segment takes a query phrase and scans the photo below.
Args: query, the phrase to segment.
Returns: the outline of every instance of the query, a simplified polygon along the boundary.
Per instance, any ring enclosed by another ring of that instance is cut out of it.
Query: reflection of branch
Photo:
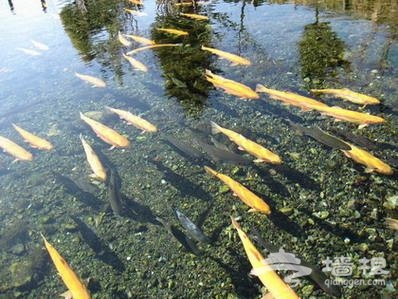
[[[84,1],[86,0],[76,0],[76,4],[79,10],[83,13],[87,13],[87,9]]]
[[[8,1],[10,8],[11,12],[15,11],[14,10],[14,6],[12,0],[8,0]]]
[[[240,48],[241,42],[241,33],[245,30],[244,23],[245,11],[246,1],[244,0],[242,2],[242,4],[240,18],[240,28],[238,34],[238,48],[239,52],[237,53],[241,54],[241,46]]]

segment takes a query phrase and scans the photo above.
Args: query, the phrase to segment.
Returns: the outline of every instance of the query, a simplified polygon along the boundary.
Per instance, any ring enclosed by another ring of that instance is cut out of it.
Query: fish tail
[[[43,233],[40,232],[40,234],[45,243],[47,243],[47,241],[43,234]]]
[[[265,86],[261,84],[257,84],[256,87],[255,91],[258,92],[268,92],[268,90]]]
[[[241,227],[239,223],[231,216],[230,217],[231,221],[234,228],[238,230],[241,230]]]
[[[211,77],[209,78],[214,78],[214,75],[210,70],[206,69],[205,72],[206,76]]]
[[[211,121],[211,130],[212,134],[217,134],[221,132],[222,132],[222,128],[217,124],[215,122]]]
[[[204,166],[205,171],[209,174],[214,175],[212,176],[217,176],[217,172],[211,168],[207,166]]]
[[[81,132],[79,135],[79,137],[82,143],[86,142],[85,141],[84,137],[83,136]]]
[[[109,110],[111,112],[115,113],[114,108],[113,108],[109,106],[105,106],[105,109]]]

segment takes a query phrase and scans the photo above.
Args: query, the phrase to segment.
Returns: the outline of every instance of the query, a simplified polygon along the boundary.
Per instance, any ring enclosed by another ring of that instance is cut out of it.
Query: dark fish
[[[172,236],[182,245],[183,245],[186,250],[191,252],[195,254],[196,255],[200,255],[201,253],[200,251],[193,241],[181,231],[171,226],[172,225],[165,220],[159,217],[156,217],[156,220],[162,224],[171,236]]]
[[[123,272],[125,268],[122,262],[117,256],[116,254],[112,252],[105,242],[99,238],[93,230],[84,222],[75,216],[71,215],[71,217],[77,225],[80,233],[82,237],[87,244],[93,251],[95,253],[95,257],[113,267],[117,271]]]
[[[175,209],[175,213],[182,226],[184,227],[191,236],[192,237],[198,241],[205,243],[210,243],[210,239],[206,236],[203,233],[189,218],[179,211]]]
[[[164,135],[163,138],[166,141],[179,151],[185,155],[191,158],[200,160],[203,156],[203,155],[200,151],[196,149],[189,144],[173,137],[168,135]]]
[[[228,147],[228,146],[223,143],[219,141],[212,135],[210,135],[210,140],[214,145],[216,148],[226,151],[231,151]]]
[[[301,256],[296,255],[296,257],[300,259],[300,265],[306,267],[311,268],[311,273],[307,276],[303,276],[309,278],[318,285],[321,289],[325,291],[328,295],[336,297],[341,297],[341,291],[339,287],[332,284],[325,283],[329,278],[320,270],[315,266],[303,260]],[[279,252],[279,248],[271,243],[264,240],[260,235],[260,234],[256,228],[253,228],[251,232],[252,237],[267,251],[271,253],[275,252]]]
[[[118,176],[116,172],[112,168],[108,184],[108,198],[112,209],[115,215],[121,215],[123,210],[122,203],[121,204],[120,184]]]
[[[310,137],[321,143],[334,149],[346,150],[350,150],[351,148],[349,145],[340,139],[336,137],[325,132],[318,127],[305,127],[295,123],[291,122],[289,122],[290,126],[301,135],[305,135]]]
[[[377,147],[371,140],[366,137],[360,135],[356,135],[348,131],[342,130],[333,127],[332,131],[338,135],[344,138],[358,146],[366,148],[370,150],[375,150],[378,148]]]
[[[225,150],[209,144],[199,138],[198,137],[195,141],[202,149],[204,151],[211,157],[211,159],[217,162],[222,162],[220,161],[228,162],[232,162],[240,164],[250,164],[251,162],[250,160],[232,152],[228,150]]]

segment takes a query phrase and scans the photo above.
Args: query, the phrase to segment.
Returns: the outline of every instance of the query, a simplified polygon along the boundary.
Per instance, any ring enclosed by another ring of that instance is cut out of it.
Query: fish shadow
[[[177,241],[183,246],[186,251],[194,254],[198,256],[202,254],[202,253],[196,245],[194,241],[190,238],[183,232],[174,226],[171,226],[171,232]]]
[[[189,196],[201,199],[209,202],[212,198],[203,188],[193,183],[184,177],[176,173],[169,168],[165,166],[159,161],[154,160],[153,158],[148,161],[153,164],[156,168],[158,170],[163,173],[165,180],[174,186],[182,195]]]
[[[92,194],[83,190],[71,179],[70,178],[55,172],[52,172],[52,174],[55,178],[55,180],[63,186],[66,190],[66,192],[80,200],[83,203],[98,212],[100,211],[100,207],[98,198]]]
[[[233,257],[236,262],[237,269],[225,263],[220,259],[216,257],[210,256],[208,257],[218,264],[230,277],[238,298],[255,298],[258,294],[259,290],[253,287],[254,281],[250,278],[249,274],[251,270],[250,264],[247,260],[247,258],[240,255],[233,251],[229,248],[227,248],[229,255]],[[246,272],[248,275],[244,275]]]
[[[116,254],[112,252],[106,244],[96,235],[94,231],[81,220],[77,217],[72,215],[70,216],[77,225],[80,233],[83,239],[94,252],[96,258],[114,268],[115,271],[119,272],[123,272],[125,269],[125,267],[121,260],[118,258]]]
[[[282,213],[277,210],[273,210],[271,214],[268,217],[273,224],[279,228],[285,231],[298,238],[300,238],[305,239],[307,235],[306,235],[304,231],[296,222],[292,221],[289,217]]]
[[[304,231],[297,223],[290,220],[289,217],[275,209],[271,209],[271,214],[267,216],[271,222],[279,228],[298,238],[306,238],[306,235]],[[251,190],[253,192],[258,196],[261,198],[265,198],[266,203],[268,203],[271,207],[275,207],[276,205],[275,201],[271,199],[262,193],[257,191]]]
[[[301,187],[312,190],[319,191],[321,190],[320,185],[314,180],[307,175],[288,166],[284,164],[280,164],[282,165],[275,165],[274,168],[277,172],[281,174],[290,181],[291,181],[300,185]]]
[[[148,207],[142,204],[131,198],[124,195],[121,195],[124,204],[123,207],[123,211],[122,216],[127,217],[135,221],[142,223],[150,223],[156,225],[160,225],[159,221],[156,220],[156,216],[152,213],[152,210]]]
[[[261,101],[258,101],[258,105],[256,105],[256,111],[273,116],[279,120],[283,120],[287,119],[297,123],[297,122],[302,124],[303,122],[302,118],[294,114],[289,111],[291,109],[299,109],[299,108],[292,106],[286,106],[286,108],[281,104],[277,101],[270,98],[265,94],[259,97]],[[267,99],[263,98],[267,96]]]
[[[265,170],[258,165],[254,165],[253,168],[260,174],[261,178],[265,179],[265,183],[266,185],[270,190],[273,194],[278,194],[284,197],[288,197],[291,195],[290,194],[287,188],[281,183],[277,181]]]
[[[335,226],[331,224],[326,221],[319,218],[313,216],[311,211],[305,208],[297,208],[297,210],[305,214],[315,222],[318,226],[324,230],[342,238],[347,238],[347,237],[353,242],[359,243],[368,241],[367,240],[367,239],[368,238],[359,236],[358,234],[351,230],[340,226],[337,223]]]

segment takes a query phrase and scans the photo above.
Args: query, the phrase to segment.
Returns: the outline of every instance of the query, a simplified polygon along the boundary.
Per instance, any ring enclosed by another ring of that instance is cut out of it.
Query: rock
[[[25,260],[23,261],[16,262],[12,264],[11,264],[9,268],[11,284],[12,284],[12,288],[18,288],[27,285],[32,282],[33,278],[33,272],[32,274],[33,267],[31,263],[31,261]]]

